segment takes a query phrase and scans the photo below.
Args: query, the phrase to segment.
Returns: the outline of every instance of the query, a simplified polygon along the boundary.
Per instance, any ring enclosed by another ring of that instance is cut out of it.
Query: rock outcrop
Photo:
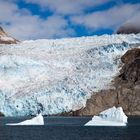
[[[129,50],[121,57],[121,61],[125,64],[131,63],[133,61],[139,57],[140,57],[140,49],[139,48],[135,48],[130,50]]]
[[[0,117],[4,116],[5,115],[0,112]]]
[[[19,41],[14,38],[10,36],[4,31],[2,27],[0,27],[0,44],[15,44],[19,42]]]
[[[119,76],[123,81],[127,81],[125,82],[132,84],[130,85],[135,85],[140,82],[140,50],[138,47],[137,49],[133,49],[126,52],[126,53],[121,59],[124,64],[125,64],[120,72],[120,76]]]
[[[88,101],[87,100],[86,107],[80,110],[73,112],[73,115],[81,115],[79,116],[88,115],[95,115],[104,110],[113,106],[119,106],[123,107],[124,110],[127,115],[140,115],[140,50],[138,47],[137,49],[133,49],[128,51],[123,55],[121,59],[124,64],[120,72],[120,75],[115,78],[114,83],[114,89],[103,90],[97,93],[94,93]]]

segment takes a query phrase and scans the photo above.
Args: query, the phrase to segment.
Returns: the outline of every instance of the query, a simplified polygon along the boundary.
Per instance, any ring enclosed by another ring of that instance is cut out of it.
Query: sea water
[[[30,117],[1,117],[0,120],[0,140],[51,140],[140,140],[140,117],[129,117],[128,121],[128,125],[125,127],[112,127],[98,126],[91,126],[89,127],[83,125],[90,120],[91,120],[91,117],[45,117],[45,125],[43,126],[7,126],[4,124],[9,123],[16,123],[22,121],[26,119],[30,119]]]

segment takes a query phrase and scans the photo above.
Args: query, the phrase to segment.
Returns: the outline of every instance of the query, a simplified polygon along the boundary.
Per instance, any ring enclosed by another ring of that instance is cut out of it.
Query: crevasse
[[[140,34],[136,35],[133,34],[129,35],[109,35],[86,37],[67,39],[46,40],[48,39],[25,41],[21,43],[14,45],[0,45],[0,112],[4,113],[7,116],[15,116],[36,115],[40,110],[43,115],[48,115],[80,109],[86,105],[86,101],[91,95],[93,91],[97,91],[102,89],[111,88],[111,82],[114,76],[118,73],[120,64],[120,58],[129,48],[137,47],[140,42]]]

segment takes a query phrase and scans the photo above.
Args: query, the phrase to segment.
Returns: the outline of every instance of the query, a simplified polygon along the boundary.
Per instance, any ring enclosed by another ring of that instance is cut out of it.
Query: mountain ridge
[[[1,26],[0,27],[0,44],[15,44],[19,42],[19,41],[12,37],[7,34]]]

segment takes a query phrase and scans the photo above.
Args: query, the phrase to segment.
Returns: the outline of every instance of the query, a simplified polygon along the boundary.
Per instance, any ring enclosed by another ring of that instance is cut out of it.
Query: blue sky
[[[115,33],[118,28],[122,25],[127,24],[140,24],[140,0],[0,0],[0,25],[9,33],[13,36],[21,40],[29,39],[50,38],[60,38],[69,37],[86,36],[95,35],[110,34]]]

